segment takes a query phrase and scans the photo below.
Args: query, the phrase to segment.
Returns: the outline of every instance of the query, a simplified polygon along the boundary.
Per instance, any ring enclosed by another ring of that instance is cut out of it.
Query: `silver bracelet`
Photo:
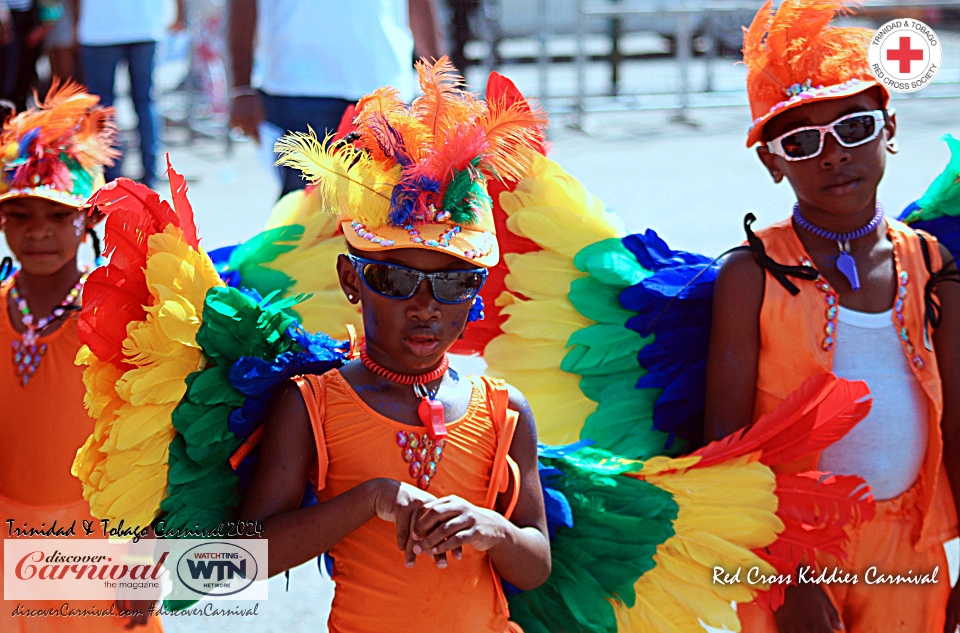
[[[228,95],[231,100],[243,96],[259,96],[260,92],[258,89],[248,85],[243,86],[235,86],[229,90]]]

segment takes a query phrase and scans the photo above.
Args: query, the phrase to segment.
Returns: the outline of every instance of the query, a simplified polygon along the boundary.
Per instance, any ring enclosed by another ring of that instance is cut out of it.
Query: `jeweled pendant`
[[[26,387],[30,380],[36,372],[45,353],[47,348],[45,343],[38,344],[34,343],[30,344],[20,341],[15,340],[12,344],[13,360],[17,376],[20,378],[21,386]]]

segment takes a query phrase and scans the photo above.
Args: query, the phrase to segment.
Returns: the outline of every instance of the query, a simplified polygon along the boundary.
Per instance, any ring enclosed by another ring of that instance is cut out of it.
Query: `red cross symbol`
[[[888,61],[899,61],[899,74],[910,74],[911,61],[922,61],[924,57],[924,53],[923,49],[911,49],[910,44],[911,37],[907,36],[903,36],[899,38],[899,49],[887,49],[887,57]]]

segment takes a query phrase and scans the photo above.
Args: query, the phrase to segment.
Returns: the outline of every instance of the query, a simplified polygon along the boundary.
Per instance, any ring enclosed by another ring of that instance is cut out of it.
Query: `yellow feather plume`
[[[310,182],[316,184],[322,192],[324,209],[342,218],[356,219],[371,227],[386,225],[393,188],[399,180],[401,168],[398,164],[387,172],[382,164],[360,149],[348,145],[337,148],[331,146],[332,136],[327,136],[321,144],[314,131],[310,129],[308,133],[291,133],[280,139],[274,149],[280,156],[276,164],[300,170]]]

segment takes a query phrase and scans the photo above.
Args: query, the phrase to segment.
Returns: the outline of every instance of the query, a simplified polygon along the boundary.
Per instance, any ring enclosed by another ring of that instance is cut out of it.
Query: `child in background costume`
[[[809,376],[831,371],[844,378],[866,380],[875,400],[871,413],[851,433],[802,467],[863,476],[878,499],[876,518],[854,531],[847,561],[818,556],[817,564],[859,574],[858,584],[798,585],[787,590],[785,602],[774,618],[747,604],[739,609],[744,631],[831,631],[841,627],[854,633],[878,631],[954,631],[959,593],[951,593],[942,543],[957,534],[955,504],[950,491],[960,485],[960,291],[951,283],[937,289],[944,319],[935,333],[925,320],[925,288],[932,272],[939,271],[951,257],[936,241],[884,216],[875,196],[888,153],[896,153],[896,116],[888,106],[889,92],[870,74],[866,50],[874,33],[866,29],[829,27],[832,16],[852,3],[842,1],[786,0],[774,15],[767,1],[746,32],[743,46],[753,123],[747,139],[777,184],[786,177],[798,197],[792,216],[756,233],[752,257],[742,252],[725,261],[716,283],[707,380],[706,439],[722,437],[767,413]],[[867,570],[874,565],[880,574],[922,575],[937,572],[935,585],[868,584]]]
[[[294,135],[280,141],[281,163],[301,169],[324,190],[327,208],[338,213],[350,249],[337,263],[341,286],[350,303],[363,303],[365,342],[359,359],[321,376],[303,376],[283,390],[267,420],[260,462],[243,505],[242,516],[264,520],[264,535],[271,540],[270,573],[274,575],[330,550],[337,587],[329,622],[330,631],[445,630],[499,632],[520,629],[512,624],[499,577],[524,590],[544,583],[551,568],[544,505],[538,478],[536,426],[522,394],[493,379],[461,377],[449,368],[446,353],[464,330],[488,271],[500,258],[485,184],[489,174],[515,175],[525,167],[523,151],[541,136],[545,118],[541,113],[516,111],[513,137],[499,144],[487,143],[483,131],[489,120],[484,103],[442,78],[453,69],[442,63],[432,69],[442,90],[459,90],[457,101],[443,100],[438,107],[421,102],[426,111],[436,107],[435,126],[460,130],[460,146],[433,147],[411,143],[428,117],[384,118],[404,108],[394,89],[381,89],[360,101],[357,120],[364,149],[318,143],[314,136]],[[364,185],[351,190],[350,176],[336,171],[343,152],[360,162]],[[308,477],[317,491],[319,505],[298,509]],[[404,175],[391,194],[380,172],[396,170]],[[387,167],[371,156],[380,146],[389,148]]]
[[[81,291],[88,273],[77,268],[77,250],[98,219],[83,210],[84,201],[103,183],[103,166],[111,164],[116,153],[110,148],[115,134],[111,108],[97,107],[98,100],[73,83],[52,88],[45,102],[7,121],[0,134],[0,224],[8,244],[21,269],[0,285],[0,347],[5,355],[0,375],[0,516],[14,520],[13,527],[70,527],[75,521],[75,532],[83,535],[82,520],[92,521],[88,505],[70,471],[74,456],[94,427],[85,410],[82,371],[73,363],[80,345],[77,330]],[[110,631],[127,629],[129,618],[11,617],[16,601],[4,601],[0,623],[3,632],[53,631]],[[59,608],[64,600],[23,603],[28,609]],[[148,624],[149,630],[161,631],[157,617],[136,621]],[[113,604],[84,602],[83,606],[110,609]]]

